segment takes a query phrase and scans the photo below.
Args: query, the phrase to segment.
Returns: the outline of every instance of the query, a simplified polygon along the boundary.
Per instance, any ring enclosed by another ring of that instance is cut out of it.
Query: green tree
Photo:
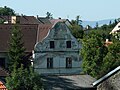
[[[23,68],[23,66],[19,67],[21,68],[16,69],[15,65],[14,68],[10,76],[6,78],[6,86],[8,89],[9,90],[42,90],[43,86],[42,88],[42,85],[40,74],[39,76],[38,74],[33,72],[32,68],[29,69],[29,72],[28,70]]]
[[[75,38],[81,38],[82,40],[84,33],[84,32],[82,28],[78,25],[75,24],[75,25],[70,26],[71,32]]]
[[[83,38],[84,33],[83,28],[81,24],[82,20],[80,20],[80,16],[78,16],[80,15],[76,16],[76,20],[71,20],[71,26],[68,27],[71,29],[71,33],[72,33],[74,37],[79,38]]]
[[[0,7],[0,15],[6,16],[4,15],[11,15],[9,16],[15,15],[15,11],[12,9],[6,6],[2,7]]]
[[[120,65],[120,42],[119,41],[115,41],[114,43],[108,46],[108,52],[106,56],[104,57],[103,62],[103,66],[102,64],[103,70],[101,72],[102,74],[106,74],[108,72],[112,70],[118,66]]]
[[[10,71],[12,71],[15,64],[17,67],[15,68],[19,68],[21,65],[22,63],[24,66],[24,62],[25,62],[23,58],[25,57],[25,52],[24,43],[22,41],[22,36],[23,36],[19,27],[17,26],[19,25],[15,25],[12,30],[11,32],[11,36],[9,44],[9,54],[8,52],[9,60],[9,67]]]
[[[52,14],[49,12],[46,13],[46,18],[51,19],[53,18],[53,14]]]
[[[80,21],[80,16],[78,16],[80,15],[76,16],[76,23],[77,25],[81,25],[82,21],[81,19]]]
[[[94,77],[98,78],[100,73],[99,71],[101,70],[101,66],[103,62],[103,59],[107,53],[107,48],[103,45],[102,38],[101,40],[100,35],[94,32],[91,32],[87,37],[83,39],[83,42],[82,47],[83,45],[81,52],[81,54],[83,59],[82,68],[83,66],[83,71],[88,74]]]

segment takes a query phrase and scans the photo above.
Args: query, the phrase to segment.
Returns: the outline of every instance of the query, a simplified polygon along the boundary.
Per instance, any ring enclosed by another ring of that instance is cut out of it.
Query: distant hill
[[[99,26],[101,26],[105,24],[109,24],[110,21],[113,23],[115,19],[107,19],[105,20],[93,21],[84,21],[82,22],[82,26],[85,27],[88,25],[92,27],[95,27],[97,22]]]

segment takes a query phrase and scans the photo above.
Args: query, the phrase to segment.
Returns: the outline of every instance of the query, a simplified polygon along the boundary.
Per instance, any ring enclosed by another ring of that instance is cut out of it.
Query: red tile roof
[[[1,81],[0,82],[0,90],[8,90]]]
[[[51,24],[45,24],[43,25],[39,25],[38,35],[37,40],[37,42],[40,42],[48,35],[49,29],[50,31],[53,25]]]

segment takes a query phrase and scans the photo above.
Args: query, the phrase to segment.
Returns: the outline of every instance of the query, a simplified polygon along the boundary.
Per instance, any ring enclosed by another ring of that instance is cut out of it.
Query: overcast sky
[[[54,18],[59,18],[57,17],[72,19],[76,19],[74,18],[78,15],[80,15],[82,20],[88,20],[93,21],[97,20],[110,19],[119,18],[120,16],[120,0],[0,0],[0,7],[7,6],[15,10],[17,14],[18,13],[28,15],[32,15],[36,16],[37,15],[41,16],[45,16],[47,11],[52,13]]]

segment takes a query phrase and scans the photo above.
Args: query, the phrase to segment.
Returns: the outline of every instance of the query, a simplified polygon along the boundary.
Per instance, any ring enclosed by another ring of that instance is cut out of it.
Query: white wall
[[[63,23],[57,23],[52,30],[51,29],[48,35],[43,41],[36,44],[35,49],[35,50],[34,67],[36,72],[43,74],[71,74],[75,73],[73,74],[79,74],[81,71],[81,64],[82,60],[80,59],[79,52],[80,48],[82,47],[72,35],[67,26]],[[53,57],[53,69],[47,69],[47,58],[49,57]],[[66,68],[66,57],[71,57],[72,59],[72,68]],[[55,48],[51,49],[50,50],[49,43],[50,41],[54,41],[55,43]],[[71,48],[66,48],[66,41],[71,41]]]

